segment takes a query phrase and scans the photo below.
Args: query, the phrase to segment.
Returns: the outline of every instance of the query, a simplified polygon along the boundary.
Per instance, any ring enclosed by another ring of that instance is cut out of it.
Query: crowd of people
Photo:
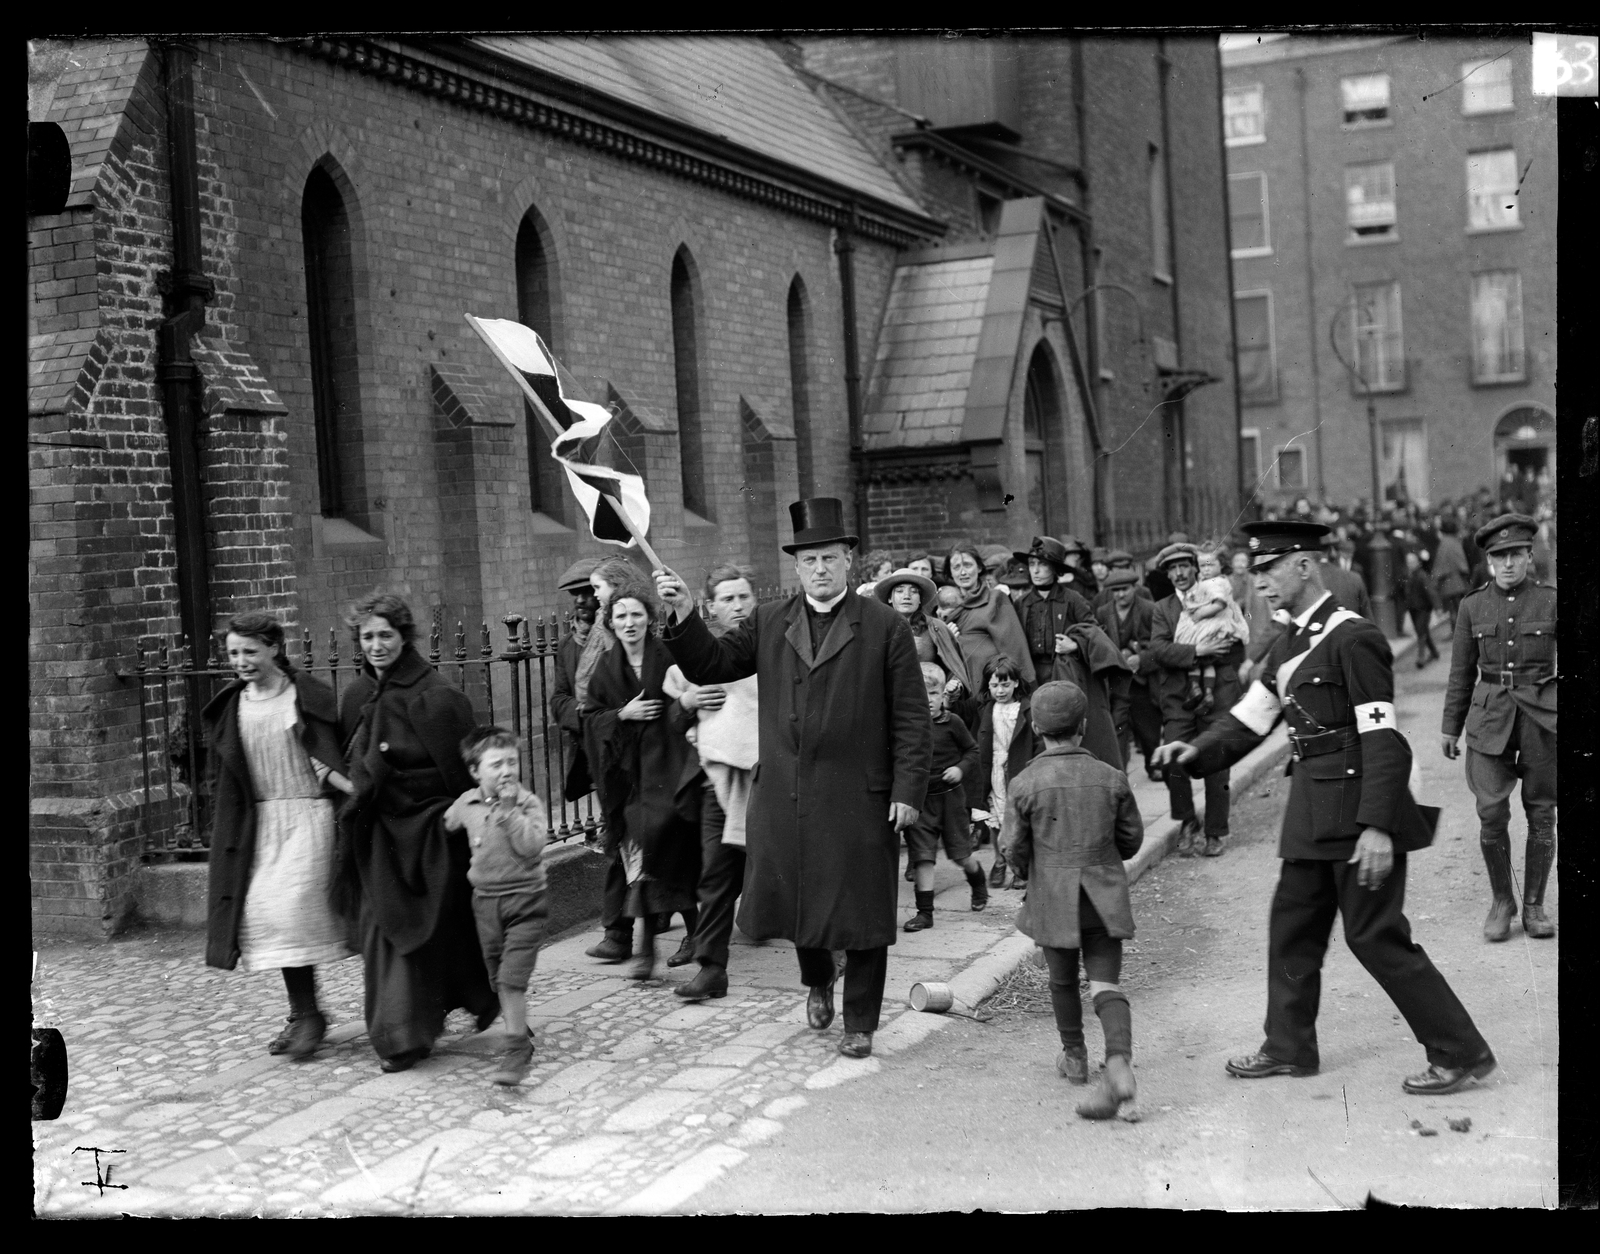
[[[1030,889],[1019,925],[1045,948],[1067,1080],[1088,1082],[1077,976],[1081,959],[1105,1033],[1107,1066],[1079,1114],[1106,1119],[1134,1096],[1128,999],[1118,984],[1121,940],[1134,934],[1122,864],[1143,838],[1127,775],[1137,747],[1149,778],[1166,782],[1182,854],[1222,855],[1229,832],[1228,765],[1273,722],[1248,713],[1283,681],[1312,609],[1371,628],[1362,560],[1374,534],[1364,515],[1295,504],[1287,519],[1246,524],[1232,543],[1195,544],[1179,532],[1147,562],[1068,537],[1035,536],[1026,550],[956,541],[939,553],[870,551],[858,565],[838,500],[819,498],[792,506],[797,594],[758,605],[751,569],[731,562],[708,570],[696,597],[675,571],[644,570],[623,556],[578,561],[561,578],[575,626],[556,654],[549,726],[566,741],[566,799],[595,793],[604,821],[603,937],[587,954],[647,982],[657,974],[656,938],[680,915],[685,937],[666,965],[699,967],[671,991],[691,1002],[727,994],[731,930],[794,942],[813,1029],[833,1022],[835,982],[844,978],[842,1054],[867,1057],[882,1011],[887,949],[896,934],[934,927],[934,869],[941,850],[969,881],[971,910],[985,910],[991,889]],[[507,1038],[492,1081],[520,1084],[535,1050],[525,1000],[546,928],[543,803],[521,783],[517,738],[476,718],[468,697],[437,674],[415,648],[415,616],[402,598],[377,592],[349,609],[363,670],[340,697],[286,658],[283,625],[262,612],[235,616],[225,642],[236,677],[204,710],[215,808],[207,963],[282,973],[290,1014],[269,1050],[309,1059],[328,1027],[317,1001],[315,967],[361,954],[368,1036],[384,1071],[406,1070],[430,1053],[452,1008],[466,1008],[482,1031],[503,1016]],[[1478,502],[1426,511],[1400,506],[1382,520],[1403,559],[1399,600],[1426,598],[1413,622],[1431,649],[1430,616],[1479,585]],[[1279,1041],[1233,1071],[1248,1076],[1314,1069],[1314,1040],[1303,1023]],[[1371,952],[1412,972],[1427,1010],[1459,1030],[1465,1013],[1388,933]],[[1488,1048],[1476,1037],[1444,1070],[1481,1074]],[[903,845],[915,911],[899,918],[897,879]],[[1362,862],[1361,887],[1382,883],[1389,862]],[[1432,839],[1410,811],[1409,849]],[[1191,778],[1206,790],[1204,824],[1196,817]],[[987,876],[975,854],[987,842],[996,852]],[[1294,588],[1262,574],[1294,569]],[[1553,551],[1553,517],[1536,524]]]

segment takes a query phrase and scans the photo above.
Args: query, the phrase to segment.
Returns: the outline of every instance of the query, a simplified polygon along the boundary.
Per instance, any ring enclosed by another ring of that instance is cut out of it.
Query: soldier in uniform
[[[1285,521],[1245,524],[1257,588],[1273,608],[1287,610],[1290,620],[1246,696],[1194,744],[1168,743],[1155,756],[1200,775],[1225,770],[1262,740],[1281,717],[1290,725],[1292,782],[1280,842],[1282,870],[1270,911],[1266,1040],[1255,1054],[1229,1060],[1227,1070],[1239,1078],[1315,1074],[1320,1067],[1316,1031],[1321,969],[1336,911],[1343,919],[1347,946],[1391,998],[1428,1054],[1429,1069],[1402,1081],[1406,1092],[1448,1094],[1493,1071],[1496,1059],[1454,992],[1412,937],[1402,910],[1407,854],[1431,844],[1437,811],[1420,808],[1407,790],[1412,753],[1394,723],[1392,654],[1377,625],[1335,604],[1321,582],[1321,524]]]
[[[1556,588],[1530,577],[1530,554],[1538,522],[1525,514],[1504,514],[1478,530],[1474,538],[1487,557],[1491,581],[1464,597],[1458,610],[1450,676],[1441,726],[1443,754],[1455,760],[1463,726],[1466,733],[1466,779],[1476,799],[1482,849],[1494,898],[1483,931],[1487,941],[1505,941],[1517,911],[1509,840],[1510,794],[1519,782],[1528,825],[1523,882],[1523,931],[1528,937],[1547,938],[1556,933],[1543,908],[1544,889],[1555,856],[1557,783]]]

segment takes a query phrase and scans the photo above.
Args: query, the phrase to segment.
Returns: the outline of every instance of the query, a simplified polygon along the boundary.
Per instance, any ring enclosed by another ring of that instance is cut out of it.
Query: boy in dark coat
[[[932,726],[932,754],[927,795],[916,822],[907,831],[908,861],[914,869],[916,913],[902,928],[909,933],[933,927],[934,873],[937,854],[941,842],[950,860],[960,865],[972,889],[971,908],[979,912],[987,906],[988,890],[983,870],[973,851],[966,785],[978,764],[979,747],[964,724],[945,709],[946,674],[937,663],[922,663],[921,667]]]
[[[1418,641],[1415,665],[1417,669],[1422,669],[1428,661],[1437,660],[1440,656],[1431,634],[1430,624],[1432,613],[1439,603],[1439,597],[1432,577],[1424,566],[1418,553],[1406,553],[1405,608],[1412,622]]]
[[[1106,1065],[1095,1090],[1076,1110],[1085,1119],[1109,1119],[1137,1093],[1131,1066],[1131,1014],[1127,997],[1119,985],[1122,941],[1135,935],[1124,860],[1136,853],[1143,841],[1143,824],[1125,774],[1096,759],[1080,746],[1088,702],[1080,687],[1062,680],[1044,684],[1032,697],[1032,726],[1046,747],[1010,784],[1002,847],[1009,862],[1028,871],[1029,891],[1015,925],[1043,948],[1049,969],[1052,1004],[1063,1049],[1056,1067],[1071,1083],[1087,1083],[1087,1064],[1078,981],[1080,950],[1090,981],[1090,991],[1105,1038]]]

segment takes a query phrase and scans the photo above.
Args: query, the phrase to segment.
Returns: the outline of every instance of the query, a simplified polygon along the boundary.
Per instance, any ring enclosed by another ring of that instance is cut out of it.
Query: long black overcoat
[[[753,938],[784,938],[809,948],[870,949],[895,943],[899,839],[888,819],[891,801],[920,809],[925,799],[931,753],[931,723],[912,633],[904,618],[888,606],[847,591],[826,639],[814,657],[803,595],[760,607],[739,629],[715,639],[697,614],[668,627],[663,637],[686,678],[695,683],[721,683],[757,674],[759,701],[759,761],[755,767],[747,823],[747,870],[738,923]]]
[[[240,956],[239,929],[254,860],[256,827],[254,791],[238,728],[238,705],[245,683],[235,680],[207,703],[201,714],[211,774],[213,809],[212,843],[209,853],[206,965],[228,970],[234,969]],[[295,686],[299,737],[307,753],[340,773],[344,771],[334,692],[329,686],[299,670],[289,672]],[[333,799],[341,796],[331,788],[324,794]]]

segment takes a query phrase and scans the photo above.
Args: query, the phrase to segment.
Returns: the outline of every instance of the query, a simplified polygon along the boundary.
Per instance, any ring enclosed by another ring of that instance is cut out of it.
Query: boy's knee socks
[[[1075,977],[1069,985],[1059,986],[1053,979],[1050,984],[1051,1001],[1059,1036],[1063,1047],[1082,1049],[1085,1044],[1083,1029],[1083,1010],[1081,996]]]
[[[931,890],[927,891],[914,890],[914,898],[917,911],[931,916],[934,911],[934,904],[935,892]]]
[[[1124,993],[1119,988],[1096,993],[1093,1000],[1096,1013],[1100,1019],[1105,1041],[1105,1051],[1107,1058],[1119,1054],[1131,1060],[1131,1007]]]

